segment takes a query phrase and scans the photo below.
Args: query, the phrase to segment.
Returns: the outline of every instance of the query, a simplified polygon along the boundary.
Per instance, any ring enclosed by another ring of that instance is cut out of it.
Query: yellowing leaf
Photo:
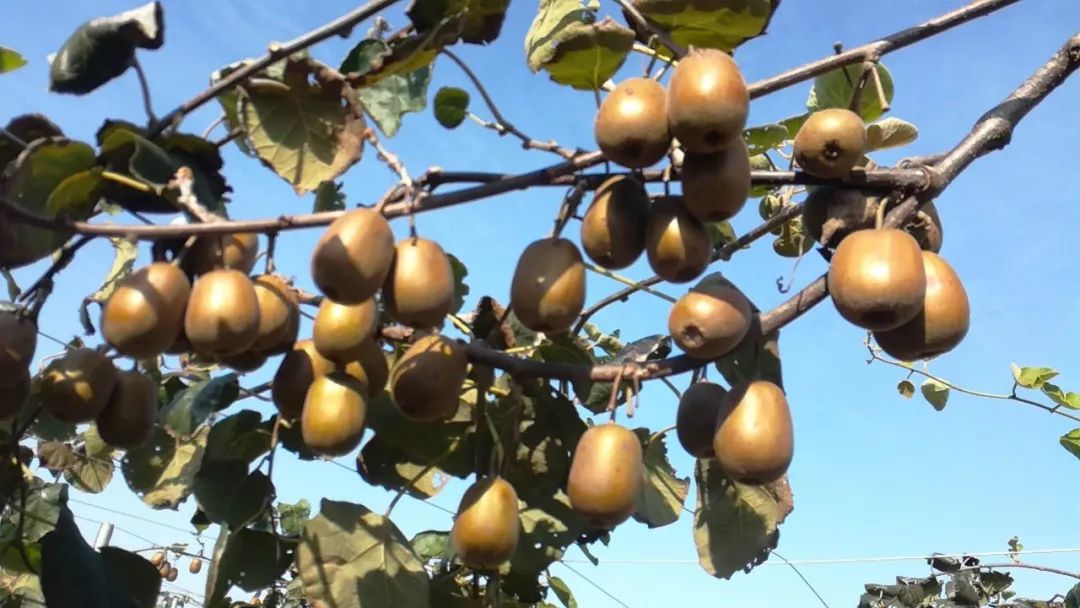
[[[174,508],[186,499],[191,492],[194,479],[201,465],[209,430],[204,424],[190,440],[174,439],[158,426],[151,440],[142,447],[127,451],[122,461],[121,467],[129,487],[142,498],[147,505],[154,509]]]
[[[648,443],[644,453],[646,475],[641,494],[638,498],[634,519],[652,528],[668,525],[678,520],[688,494],[690,482],[688,477],[680,478],[668,458],[664,435]],[[647,429],[638,429],[645,432],[648,441]]]
[[[776,0],[709,0],[705,2],[698,0],[635,0],[634,3],[646,18],[670,33],[675,42],[685,47],[715,48],[730,51],[747,40],[762,34],[780,2]]]
[[[925,399],[938,411],[942,411],[945,407],[947,403],[950,391],[949,387],[938,381],[933,379],[927,379],[921,386],[921,391]]]
[[[911,398],[914,393],[915,389],[914,384],[909,380],[906,379],[899,382],[897,386],[897,389],[901,396],[907,399]]]
[[[113,263],[101,287],[89,299],[99,302],[103,302],[109,298],[119,284],[132,272],[138,252],[136,244],[131,241],[117,237],[109,239],[115,250]]]
[[[1063,406],[1072,409],[1080,409],[1080,394],[1073,392],[1066,392],[1058,386],[1046,381],[1041,388],[1042,392],[1048,396],[1053,402],[1059,406]]]
[[[594,14],[583,7],[578,0],[542,0],[539,12],[526,36],[525,45],[528,66],[534,73],[545,68],[553,81],[581,90],[596,90],[615,74],[622,65],[634,42],[634,32],[608,18],[596,23]]]
[[[1046,367],[1021,367],[1013,363],[1011,369],[1015,383],[1022,387],[1033,389],[1039,389],[1048,381],[1059,375],[1058,371],[1052,368]]]
[[[1061,437],[1060,442],[1063,447],[1079,459],[1080,457],[1080,428],[1071,431]]]
[[[23,56],[14,50],[9,48],[0,46],[0,74],[16,70],[27,64],[27,62]]]
[[[917,139],[918,131],[916,126],[898,118],[888,117],[873,123],[867,126],[867,152],[871,151],[903,146],[912,143]]]

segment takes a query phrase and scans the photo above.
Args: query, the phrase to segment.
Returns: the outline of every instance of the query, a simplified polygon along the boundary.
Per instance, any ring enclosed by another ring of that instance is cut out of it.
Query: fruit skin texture
[[[368,397],[372,399],[384,391],[389,377],[389,370],[385,355],[378,342],[374,340],[367,340],[361,346],[359,355],[353,360],[347,363],[345,369],[346,373],[363,382],[368,388]]]
[[[271,393],[272,399],[281,415],[289,419],[300,418],[309,387],[315,379],[327,375],[335,369],[335,364],[318,353],[311,339],[298,341],[291,351],[287,353],[280,363],[271,383]]]
[[[29,369],[24,366],[11,370],[0,382],[0,420],[7,420],[17,415],[29,398],[31,382],[31,375]]]
[[[893,329],[909,321],[921,310],[926,290],[926,277],[920,248],[914,238],[906,232],[895,229],[873,229],[854,232],[842,241],[832,257],[827,277],[827,285],[834,304],[841,316],[856,326],[873,331]]]
[[[728,392],[721,404],[713,444],[714,453],[721,467],[730,478],[743,483],[766,484],[780,478],[787,470],[793,455],[793,431],[790,410],[783,390],[774,383],[763,380],[755,380],[735,387]]]
[[[712,241],[704,225],[689,213],[680,197],[671,196],[657,199],[653,204],[646,230],[646,252],[650,267],[658,276],[671,283],[686,283],[702,275],[707,267],[712,254]]]
[[[734,142],[719,152],[712,154],[685,154],[681,170],[683,199],[688,211],[702,222],[715,222],[728,220],[738,214],[746,204],[751,187],[748,149],[742,137],[738,137]]]
[[[260,308],[253,284],[247,275],[237,270],[219,269],[200,276],[193,286],[185,314],[185,335],[197,353],[213,358],[237,355],[249,349],[257,338],[260,325]]]
[[[25,368],[29,366],[36,351],[37,339],[36,326],[29,318],[17,316],[14,312],[0,312],[0,377],[5,377],[15,373],[18,368]]]
[[[451,543],[456,555],[460,557],[466,566],[476,569],[495,569],[512,557],[518,544],[520,529],[518,513],[518,497],[512,485],[501,477],[481,479],[465,490],[451,532]]]
[[[696,458],[711,458],[715,456],[713,444],[717,420],[722,402],[728,391],[718,384],[702,381],[694,384],[685,391],[679,403],[676,415],[676,436],[683,449]]]
[[[290,335],[298,324],[299,304],[296,293],[282,277],[270,274],[265,274],[256,278],[253,282],[259,310],[259,327],[257,336],[251,347],[252,350],[267,353],[280,348],[284,344],[291,346],[295,340],[295,336]]]
[[[201,571],[202,565],[202,559],[196,558],[190,562],[189,567],[189,572],[193,574],[197,574]]]
[[[363,434],[367,405],[365,397],[366,388],[361,382],[342,372],[332,372],[314,380],[308,390],[301,417],[301,431],[304,442],[313,452],[325,456],[340,456],[348,453],[358,446]]]
[[[662,159],[670,147],[671,139],[666,122],[666,111],[667,93],[662,85],[650,78],[634,77],[622,81],[603,99],[594,124],[594,136],[600,149],[609,160],[628,168],[644,168],[654,164]]]
[[[957,346],[967,334],[970,323],[970,307],[965,288],[952,267],[942,258],[933,252],[922,253],[927,285],[922,310],[910,321],[894,329],[874,333],[875,342],[890,356],[903,361],[913,361],[930,358],[948,352]]]
[[[204,274],[218,268],[234,269],[246,274],[250,273],[254,266],[258,253],[258,233],[239,233],[237,234],[205,237],[198,239],[182,265],[194,274]]]
[[[678,299],[671,309],[668,322],[669,332],[673,339],[689,356],[700,359],[715,359],[730,353],[743,339],[749,330],[753,315],[752,307],[745,295],[726,280],[707,278]]]
[[[844,108],[828,108],[813,113],[800,128],[793,142],[793,150],[796,162],[806,173],[823,178],[839,178],[848,175],[862,157],[867,143],[866,131],[862,118],[856,113]]]
[[[404,325],[425,328],[441,326],[454,303],[455,287],[452,266],[442,247],[433,241],[417,237],[410,237],[397,244],[395,258],[382,292],[383,301],[390,315]]]
[[[574,453],[568,478],[567,493],[571,506],[574,511],[594,524],[609,529],[627,520],[635,510],[635,500],[642,486],[644,475],[643,452],[640,440],[633,431],[614,423],[605,423],[588,428],[581,436]]]
[[[130,357],[143,359],[155,357],[166,351],[175,343],[180,331],[187,303],[191,290],[191,284],[182,270],[169,262],[155,262],[136,271],[123,280],[106,302],[102,310],[100,326],[104,339],[121,353]]]
[[[105,407],[117,382],[117,371],[110,360],[100,352],[87,348],[78,348],[68,352],[65,356],[49,365],[43,374],[41,385],[41,397],[43,405],[53,417],[63,422],[74,423],[89,422],[99,415]]]
[[[745,81],[735,61],[724,51],[703,48],[694,50],[681,60],[673,71],[669,83],[667,105],[667,120],[670,133],[689,153],[706,154],[717,152],[731,144],[741,133],[745,126],[749,111],[749,96]]]
[[[364,342],[370,340],[378,325],[378,308],[375,299],[369,299],[357,305],[343,305],[326,298],[321,303],[313,325],[313,340],[315,347],[321,355],[333,361],[344,363],[359,356]]]
[[[511,285],[511,306],[520,322],[533,331],[556,334],[568,331],[582,310],[586,296],[585,268],[579,251],[574,243],[564,238],[543,238],[529,244],[521,255],[516,266]]]
[[[131,370],[117,372],[116,384],[104,409],[96,418],[98,431],[103,441],[113,447],[129,449],[144,445],[152,436],[156,417],[158,412],[158,388],[150,378],[139,372]]]
[[[873,228],[880,198],[857,190],[824,186],[813,187],[805,201],[802,210],[803,225],[808,235],[825,247],[834,248],[851,232]],[[943,240],[943,228],[933,201],[927,201],[907,223],[904,228],[915,237],[923,250],[940,252]]]
[[[321,292],[334,301],[344,304],[357,304],[374,296],[388,276],[395,254],[393,234],[385,218],[373,209],[359,208],[348,212],[330,225],[317,243],[312,254],[311,265],[312,279]]]
[[[418,421],[435,421],[449,418],[458,410],[459,392],[467,374],[467,359],[464,348],[454,340],[438,335],[428,335],[417,340],[398,360],[391,371],[390,384],[390,393],[393,401],[406,417]]]
[[[649,210],[649,198],[643,186],[635,177],[622,175],[610,178],[597,189],[592,202],[582,220],[580,238],[585,253],[594,262],[602,267],[615,270],[628,267],[638,259],[645,247],[645,233]]]

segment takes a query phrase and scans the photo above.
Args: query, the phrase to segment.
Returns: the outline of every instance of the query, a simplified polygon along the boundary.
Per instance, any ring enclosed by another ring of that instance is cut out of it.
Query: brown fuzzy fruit
[[[479,570],[494,570],[513,556],[518,543],[520,530],[518,497],[512,485],[501,477],[480,479],[467,489],[462,497],[450,535],[451,543],[455,553],[467,567]]]
[[[353,360],[347,363],[345,369],[346,373],[363,382],[368,388],[368,398],[374,398],[385,390],[389,375],[389,369],[384,352],[376,340],[367,340],[361,346],[359,355]]]
[[[201,571],[202,565],[202,559],[196,558],[191,560],[189,564],[189,572],[192,574],[197,574]]]
[[[668,282],[677,283],[688,282],[702,275],[710,262],[712,250],[712,241],[703,223],[688,212],[681,197],[669,196],[657,199],[653,204],[646,230],[646,252],[650,267],[659,276]]]
[[[608,159],[627,168],[644,168],[659,162],[668,151],[671,141],[665,117],[667,95],[663,85],[649,78],[633,77],[620,83],[605,97],[598,111],[594,125],[594,134],[599,148]]]
[[[854,232],[842,241],[832,257],[827,277],[829,292],[838,311],[845,319],[859,327],[875,331],[893,329],[909,321],[921,310],[926,290],[926,276],[920,248],[914,238],[904,231],[893,229],[875,229]]]
[[[165,352],[174,344],[180,332],[191,288],[188,278],[180,268],[168,262],[155,262],[136,271],[123,280],[107,300],[102,309],[100,328],[104,339],[123,355],[139,359],[153,358]]]
[[[440,335],[428,335],[417,340],[395,363],[390,376],[390,396],[402,413],[410,419],[420,421],[434,421],[449,418],[457,411],[460,391],[467,374],[467,359],[464,347],[453,340]]]
[[[378,327],[379,313],[377,303],[373,298],[354,305],[338,304],[326,297],[320,305],[313,324],[313,340],[315,347],[321,355],[333,361],[344,363],[358,357],[365,342],[369,341]]]
[[[131,449],[145,444],[152,436],[158,409],[158,386],[147,376],[135,370],[118,371],[115,386],[105,407],[95,419],[99,435],[105,443],[116,448]]]
[[[171,567],[165,577],[167,581],[172,582],[176,581],[178,577],[178,569],[175,567]]]
[[[0,311],[0,377],[4,377],[30,365],[36,351],[37,341],[37,328],[33,321],[27,317],[6,311]]]
[[[382,297],[387,310],[392,317],[404,325],[423,328],[440,327],[453,306],[455,297],[455,284],[452,266],[442,247],[433,241],[417,237],[410,237],[397,244],[395,258],[383,289]]]
[[[589,428],[580,437],[573,456],[567,484],[567,493],[572,509],[594,525],[610,529],[627,520],[634,512],[636,498],[642,486],[644,475],[643,452],[640,439],[633,431],[614,423],[604,423]]]
[[[311,261],[312,278],[318,288],[330,299],[343,304],[357,304],[374,296],[387,279],[395,255],[394,238],[388,223],[381,213],[368,208],[358,208],[348,212],[336,220],[329,226],[315,246]]]
[[[669,332],[675,342],[691,357],[709,360],[716,359],[730,353],[745,337],[751,325],[753,311],[749,301],[744,294],[728,281],[712,274],[677,300],[671,309],[668,321]]]
[[[610,178],[597,189],[592,202],[582,220],[580,238],[584,251],[593,262],[607,269],[621,269],[630,266],[643,252],[645,244],[645,232],[649,211],[649,199],[642,183],[631,175],[618,175]]]
[[[332,372],[314,380],[308,390],[301,417],[301,434],[304,442],[314,453],[325,456],[340,456],[348,453],[358,446],[362,437],[367,409],[365,394],[367,389],[360,381],[342,372]]]
[[[848,175],[863,156],[867,142],[866,130],[862,118],[854,112],[845,108],[828,108],[813,113],[800,128],[793,142],[793,151],[796,162],[806,173],[823,178],[839,178]]]
[[[163,565],[165,561],[166,555],[163,551],[159,551],[152,555],[149,561],[154,566],[159,568]]]
[[[556,334],[568,331],[584,306],[586,285],[584,264],[579,251],[574,243],[564,238],[543,238],[530,243],[522,253],[517,263],[511,285],[511,306],[519,321],[526,327],[534,331]]]
[[[703,222],[714,222],[725,221],[735,216],[745,206],[750,190],[750,166],[748,149],[744,140],[739,136],[734,142],[718,152],[711,154],[685,154],[681,170],[683,199],[688,211]]]
[[[184,331],[195,352],[208,358],[226,357],[239,354],[249,349],[258,336],[260,324],[260,311],[258,299],[252,282],[247,275],[237,270],[217,269],[202,275],[194,283],[185,313]]]
[[[669,84],[666,115],[670,132],[689,153],[706,154],[718,152],[733,143],[745,126],[749,111],[749,97],[745,81],[735,61],[725,52],[715,49],[702,48],[694,50],[681,60],[673,71]]]
[[[117,371],[110,360],[103,353],[87,348],[78,348],[70,351],[61,358],[52,362],[43,373],[40,390],[42,403],[47,411],[55,418],[63,422],[74,423],[89,422],[99,415],[105,407],[117,381]]]
[[[271,397],[280,414],[289,419],[300,418],[308,390],[314,380],[335,370],[335,364],[318,353],[311,339],[298,341],[292,350],[287,353],[280,363],[271,383]]]
[[[890,356],[903,361],[913,361],[931,358],[949,351],[956,347],[967,334],[970,322],[970,307],[965,288],[952,267],[942,258],[935,253],[923,251],[922,255],[926,277],[926,290],[922,310],[910,321],[892,330],[874,332],[875,341]]]
[[[268,358],[266,354],[252,350],[249,350],[233,355],[218,357],[217,362],[235,371],[242,373],[246,373],[255,371],[261,368],[266,362]]]
[[[279,349],[285,344],[291,346],[295,341],[294,333],[298,327],[299,303],[295,290],[279,275],[265,274],[256,278],[253,282],[259,310],[259,327],[257,336],[251,347],[254,351],[266,353]]]
[[[692,385],[685,391],[680,399],[676,415],[676,435],[680,444],[688,453],[696,458],[711,458],[715,456],[713,444],[716,425],[722,401],[727,393],[726,389],[717,384],[705,381],[701,381]]]
[[[803,225],[808,235],[823,246],[834,248],[851,232],[873,228],[880,199],[857,190],[827,186],[818,186],[812,188],[803,205],[802,211]],[[943,240],[943,228],[933,201],[927,201],[905,226],[905,230],[914,236],[923,250],[940,252]]]
[[[0,382],[0,420],[9,420],[18,414],[29,398],[31,383],[31,375],[29,369],[25,366],[15,368],[6,374]]]
[[[246,274],[251,273],[258,255],[258,233],[240,233],[198,238],[182,264],[184,268],[196,275],[204,274],[219,268],[232,269]]]
[[[776,480],[787,471],[793,456],[793,431],[790,410],[783,390],[773,382],[756,380],[735,387],[727,393],[721,405],[713,442],[715,456],[727,476],[742,483],[765,484]]]

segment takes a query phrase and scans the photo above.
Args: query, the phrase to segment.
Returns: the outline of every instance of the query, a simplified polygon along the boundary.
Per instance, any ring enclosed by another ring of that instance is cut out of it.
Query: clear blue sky
[[[1002,550],[1015,534],[1030,548],[1080,547],[1079,462],[1057,444],[1070,422],[1026,406],[953,394],[945,411],[938,413],[918,397],[906,402],[895,393],[900,370],[866,362],[862,332],[843,322],[827,302],[781,333],[785,381],[795,420],[796,454],[790,473],[797,507],[782,528],[778,552],[793,560]],[[1080,218],[1080,194],[1066,181],[1074,175],[1080,83],[1073,79],[1024,120],[1009,148],[977,162],[937,202],[946,232],[943,253],[963,278],[972,302],[972,329],[961,347],[932,365],[932,371],[966,387],[1001,392],[1010,388],[1009,363],[1057,366],[1065,389],[1080,387],[1080,369],[1071,349],[1080,336],[1080,303],[1074,290],[1080,267],[1070,250]],[[1069,0],[1030,0],[885,58],[897,85],[891,114],[919,125],[919,141],[898,152],[878,155],[879,162],[945,150],[966,133],[971,123],[1031,73],[1080,26],[1080,4]],[[261,53],[270,40],[287,40],[355,6],[350,2],[222,2],[173,0],[165,3],[166,43],[162,50],[140,54],[160,114],[206,86],[212,69]],[[678,523],[652,532],[632,521],[617,531],[609,548],[595,547],[599,559],[683,561],[679,564],[573,564],[633,608],[661,605],[812,605],[815,600],[800,580],[777,560],[727,581],[712,579],[697,566],[688,515]],[[31,111],[46,113],[72,137],[89,141],[104,118],[144,119],[136,81],[131,73],[86,97],[48,95],[46,59],[83,20],[132,8],[135,2],[37,0],[6,5],[0,44],[22,51],[31,65],[1,79],[0,120]],[[963,4],[957,0],[822,0],[814,3],[789,1],[782,5],[767,36],[743,46],[736,56],[749,82],[830,53],[835,40],[853,47]],[[419,229],[469,265],[470,307],[482,293],[504,300],[517,252],[548,230],[561,193],[549,188],[419,216]],[[560,88],[526,69],[522,42],[537,3],[519,0],[512,5],[500,39],[489,49],[466,45],[458,50],[481,77],[508,118],[533,137],[592,149],[593,95]],[[406,116],[401,134],[387,143],[416,175],[428,167],[519,172],[558,160],[470,124],[450,134],[425,113]],[[120,527],[113,542],[130,549],[147,546],[131,533],[164,544],[192,540],[186,533],[88,507],[85,502],[187,529],[193,499],[174,512],[152,512],[127,490],[118,473],[103,495],[73,494],[85,534],[92,537],[96,520],[111,520]],[[329,496],[383,510],[391,496],[339,466],[282,458],[274,473],[281,500]],[[284,182],[231,146],[225,148],[226,172],[235,191],[230,213],[235,219],[306,212],[313,198],[296,196]],[[44,313],[43,329],[64,339],[79,332],[76,303],[98,286],[112,257],[108,243],[94,243],[63,275]],[[803,565],[803,572],[834,608],[855,605],[865,582],[891,583],[894,576],[927,573],[924,562]],[[774,280],[792,269],[764,240],[720,267],[765,310],[782,300]],[[599,324],[631,338],[666,331],[667,304],[646,295],[596,317]],[[394,179],[370,154],[344,177],[349,203],[373,203]],[[318,230],[289,233],[279,241],[278,267],[310,288],[307,260]],[[801,85],[752,103],[751,125],[801,113],[809,85]],[[394,518],[408,535],[424,529],[449,529],[446,513],[408,499],[396,509]],[[676,400],[662,387],[648,387],[636,422],[657,429],[673,422]],[[1015,590],[1041,600],[1068,588],[1069,580],[1019,570]],[[617,605],[557,564],[551,572],[566,579],[587,608]],[[469,84],[452,62],[439,59],[431,87]],[[315,56],[335,66],[352,44],[337,38],[313,50]],[[1032,561],[1080,571],[1080,554],[1033,556]],[[798,269],[796,286],[826,270],[821,258],[811,254]],[[219,113],[215,105],[187,118],[185,131],[201,132]],[[602,277],[589,277],[590,302],[620,286]],[[739,233],[758,223],[754,200],[733,222]],[[453,509],[465,484],[458,482],[431,502]],[[202,593],[203,580],[182,570],[177,585]],[[681,472],[690,476],[692,461],[675,446],[672,458]],[[24,287],[44,268],[39,264],[16,273]],[[275,366],[244,379],[249,386],[266,380]],[[635,55],[626,63],[625,73],[638,73],[643,61]],[[626,272],[635,278],[650,275],[643,261]],[[395,27],[405,23],[399,9],[387,15]],[[39,355],[51,354],[53,345],[42,340]],[[584,559],[574,548],[567,558]],[[666,286],[676,296],[685,288]]]

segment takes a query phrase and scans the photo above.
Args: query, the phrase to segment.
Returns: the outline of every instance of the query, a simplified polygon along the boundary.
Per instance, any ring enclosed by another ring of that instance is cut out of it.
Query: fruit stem
[[[156,192],[154,188],[148,184],[131,177],[111,171],[101,171],[101,177],[105,179],[141,192],[148,193]]]
[[[586,261],[585,268],[593,272],[602,275],[628,286],[655,296],[670,303],[676,303],[676,298],[653,289],[647,285],[587,262]]]

